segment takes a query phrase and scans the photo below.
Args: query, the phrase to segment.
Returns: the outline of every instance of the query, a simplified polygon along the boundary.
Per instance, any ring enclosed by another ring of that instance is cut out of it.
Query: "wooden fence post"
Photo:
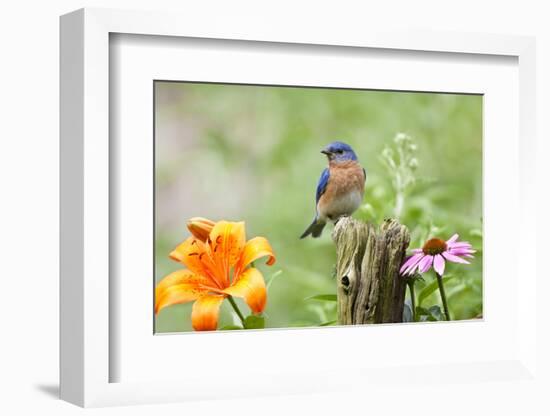
[[[336,245],[337,255],[337,281],[338,323],[342,325],[402,322],[406,285],[405,279],[399,275],[399,269],[405,257],[405,253],[410,241],[410,235],[406,226],[402,225],[396,220],[387,218],[377,230],[373,225],[358,221],[346,216],[338,221],[332,233],[332,237]]]

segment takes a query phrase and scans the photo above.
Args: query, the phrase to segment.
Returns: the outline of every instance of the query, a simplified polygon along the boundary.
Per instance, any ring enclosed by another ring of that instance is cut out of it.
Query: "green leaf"
[[[266,291],[269,291],[271,285],[275,279],[283,273],[283,271],[281,270],[279,270],[277,271],[271,275],[271,277],[267,283],[266,284]]]
[[[430,315],[430,314],[427,309],[420,306],[417,306],[416,309],[417,316],[419,316],[419,317],[423,315],[427,316]]]
[[[324,294],[320,295],[317,295],[305,298],[305,300],[314,300],[331,302],[335,302],[337,301],[337,297],[336,294]]]
[[[452,298],[461,293],[468,290],[470,288],[463,283],[461,283],[451,288],[450,290],[446,291],[447,301],[449,302]]]
[[[439,306],[438,305],[434,305],[428,309],[428,311],[433,318],[438,321],[444,320],[444,317],[442,312]]]
[[[418,301],[417,301],[419,306],[422,305],[423,301],[428,297],[436,290],[438,289],[438,285],[437,280],[434,280],[424,288],[420,293],[418,297]],[[457,276],[451,275],[450,275],[443,278],[443,284],[444,284],[449,281],[456,277]]]
[[[417,321],[421,322],[430,321],[434,321],[436,320],[431,314],[428,309],[419,306],[418,305],[416,309]]]
[[[333,325],[337,323],[337,320],[331,320],[333,321],[329,321],[321,323],[319,326],[329,326]]]
[[[416,307],[417,315],[417,319],[422,322],[427,321],[439,321],[444,320],[444,317],[440,307],[441,306],[435,305],[428,309],[421,307]]]
[[[227,325],[219,329],[222,330],[241,330],[244,329],[240,326],[236,325]]]
[[[250,315],[245,318],[244,325],[245,329],[261,329],[265,328],[265,319],[263,316],[255,315]]]

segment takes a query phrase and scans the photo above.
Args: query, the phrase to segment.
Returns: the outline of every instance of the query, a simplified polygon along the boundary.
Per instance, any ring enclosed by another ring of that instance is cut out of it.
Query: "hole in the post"
[[[346,287],[349,286],[350,282],[349,277],[346,275],[342,277],[341,280],[342,285]]]

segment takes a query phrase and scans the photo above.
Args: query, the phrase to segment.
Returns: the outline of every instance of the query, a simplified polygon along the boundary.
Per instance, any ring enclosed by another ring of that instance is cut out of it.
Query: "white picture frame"
[[[319,372],[297,366],[264,371],[266,376],[262,383],[248,380],[246,372],[234,377],[242,388],[227,388],[227,378],[207,379],[197,373],[175,380],[153,378],[129,381],[113,376],[112,368],[121,358],[112,346],[113,333],[112,314],[116,307],[110,275],[114,267],[110,254],[111,228],[115,226],[109,192],[116,161],[110,158],[110,93],[110,36],[116,34],[211,39],[254,42],[261,48],[262,42],[277,43],[282,50],[293,44],[330,47],[332,51],[349,48],[430,53],[443,55],[467,54],[474,62],[477,56],[487,55],[517,58],[519,91],[517,113],[519,132],[512,132],[519,147],[516,166],[510,169],[510,179],[515,185],[510,208],[521,219],[516,232],[518,242],[535,241],[535,192],[529,179],[534,173],[535,42],[533,38],[501,35],[366,30],[332,33],[323,30],[303,32],[295,29],[244,21],[237,26],[222,19],[209,26],[186,15],[100,9],[83,9],[61,17],[61,337],[60,341],[61,381],[60,398],[82,406],[102,406],[276,394],[291,394],[333,391],[366,385],[373,386],[400,378],[404,384],[423,383],[438,375],[444,383],[449,377],[474,383],[502,378],[519,381],[536,378],[536,324],[535,317],[536,269],[526,244],[518,244],[517,255],[510,258],[508,278],[515,283],[522,264],[522,283],[513,293],[516,308],[509,314],[515,323],[510,336],[516,344],[495,354],[495,359],[466,357],[460,362],[446,361],[438,356],[434,362],[420,360],[416,367],[397,360],[392,368],[385,362],[379,369],[371,363],[361,368],[350,368],[343,363]],[[362,342],[363,328],[355,328],[351,331],[309,330],[307,342],[322,344],[337,336],[346,345]],[[472,326],[450,323],[438,330],[440,336],[463,330],[471,337]],[[263,341],[278,345],[293,331],[267,331]],[[245,342],[244,333],[229,334],[200,334],[202,341],[219,335],[232,338],[231,343]],[[401,326],[403,332],[424,331],[426,336],[433,336],[433,326]],[[171,348],[177,337],[162,337],[162,348]],[[381,326],[377,333],[381,338],[388,330],[389,326]],[[508,149],[508,154],[513,158],[515,149]],[[444,368],[451,376],[441,376]],[[484,332],[480,326],[472,330]],[[483,324],[491,325],[490,317]]]

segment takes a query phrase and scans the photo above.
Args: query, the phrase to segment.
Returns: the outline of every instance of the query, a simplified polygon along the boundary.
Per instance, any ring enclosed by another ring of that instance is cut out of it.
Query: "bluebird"
[[[328,157],[328,167],[323,170],[318,183],[316,193],[316,214],[311,224],[299,238],[304,238],[311,234],[315,238],[319,237],[328,221],[336,221],[343,216],[349,216],[361,205],[363,198],[366,173],[359,163],[356,155],[351,147],[346,143],[335,141],[326,146],[321,152]]]

